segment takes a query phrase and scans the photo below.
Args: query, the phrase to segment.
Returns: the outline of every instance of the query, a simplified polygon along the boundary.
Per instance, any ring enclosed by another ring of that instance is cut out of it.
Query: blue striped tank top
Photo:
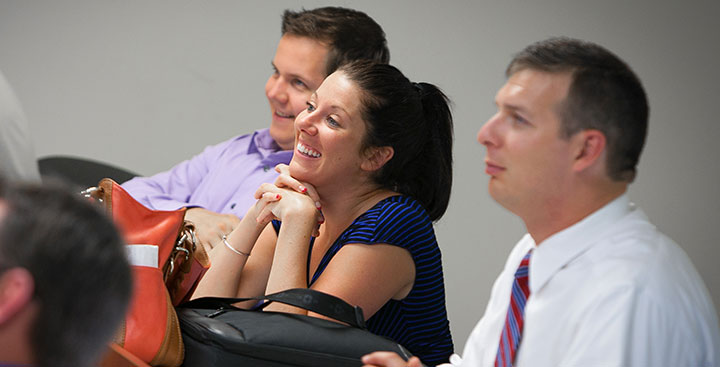
[[[416,271],[415,283],[405,299],[397,301],[392,299],[367,320],[368,329],[372,332],[395,340],[421,359],[426,365],[434,365],[447,362],[453,351],[453,346],[446,309],[444,283],[441,256],[434,232],[432,223],[426,212],[418,202],[407,196],[399,195],[384,199],[356,219],[340,236],[327,251],[309,282],[308,288],[317,280],[333,257],[346,244],[365,244],[370,245],[380,243],[398,246],[407,249],[415,263]],[[274,220],[275,230],[279,231],[280,223]],[[308,274],[310,256],[308,254]]]

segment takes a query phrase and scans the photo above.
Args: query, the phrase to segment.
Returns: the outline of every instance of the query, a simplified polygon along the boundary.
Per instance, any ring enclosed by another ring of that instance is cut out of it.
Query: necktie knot
[[[532,253],[532,249],[528,251],[528,252],[523,258],[521,261],[515,274],[515,279],[522,278],[527,278],[529,273],[529,268],[530,258]]]

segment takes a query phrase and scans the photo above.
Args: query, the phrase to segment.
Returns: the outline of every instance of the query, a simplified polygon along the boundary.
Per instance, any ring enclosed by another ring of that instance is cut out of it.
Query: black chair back
[[[47,180],[51,178],[62,180],[83,189],[97,185],[102,178],[111,178],[120,184],[138,175],[138,174],[109,164],[84,158],[65,156],[49,156],[38,159],[39,170],[43,180]]]

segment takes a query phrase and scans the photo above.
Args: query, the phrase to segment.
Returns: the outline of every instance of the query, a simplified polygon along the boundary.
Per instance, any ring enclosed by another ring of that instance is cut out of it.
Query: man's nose
[[[284,80],[282,77],[278,77],[275,81],[273,81],[267,93],[268,97],[282,103],[286,103],[288,100],[287,88],[288,84]]]
[[[482,144],[485,145],[493,144],[494,141],[496,141],[496,137],[495,128],[497,120],[499,119],[498,114],[496,114],[489,119],[479,130],[477,134],[477,141]]]

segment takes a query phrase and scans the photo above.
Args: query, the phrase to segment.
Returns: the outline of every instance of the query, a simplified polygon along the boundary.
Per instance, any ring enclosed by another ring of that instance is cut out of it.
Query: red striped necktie
[[[506,367],[513,366],[514,359],[521,340],[524,322],[524,311],[525,305],[530,293],[528,281],[529,269],[529,265],[532,249],[530,249],[521,262],[515,274],[515,278],[513,283],[511,297],[505,322],[500,339],[495,364],[496,367]]]

